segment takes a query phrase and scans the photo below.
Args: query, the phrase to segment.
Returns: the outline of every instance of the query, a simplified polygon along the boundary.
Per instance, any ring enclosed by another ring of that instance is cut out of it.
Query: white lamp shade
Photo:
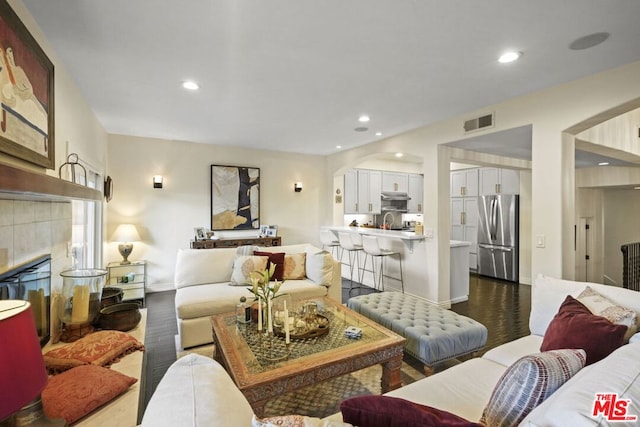
[[[141,240],[140,236],[136,228],[133,224],[120,224],[116,229],[113,235],[111,240],[115,242],[136,242]]]

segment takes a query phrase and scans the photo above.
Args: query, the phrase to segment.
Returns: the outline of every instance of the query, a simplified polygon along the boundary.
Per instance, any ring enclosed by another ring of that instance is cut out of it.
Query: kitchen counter
[[[392,238],[410,241],[421,241],[425,239],[425,235],[418,235],[411,231],[387,230],[377,228],[361,227],[335,226],[321,227],[330,230],[335,233],[340,232],[347,232],[356,233],[364,235],[370,235],[379,237]]]

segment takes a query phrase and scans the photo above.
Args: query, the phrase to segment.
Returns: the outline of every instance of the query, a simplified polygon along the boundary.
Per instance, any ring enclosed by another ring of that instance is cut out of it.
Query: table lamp
[[[112,237],[112,241],[119,242],[118,249],[123,258],[120,264],[125,265],[132,263],[128,261],[128,257],[131,253],[133,248],[133,243],[141,240],[140,236],[136,228],[133,224],[121,224],[116,229]]]
[[[0,390],[0,425],[13,426],[41,425],[46,426],[65,426],[66,421],[49,419],[44,415],[40,394],[46,385],[48,378],[31,308],[30,303],[26,301],[14,300],[1,300],[0,305],[0,358],[0,382],[2,386]]]

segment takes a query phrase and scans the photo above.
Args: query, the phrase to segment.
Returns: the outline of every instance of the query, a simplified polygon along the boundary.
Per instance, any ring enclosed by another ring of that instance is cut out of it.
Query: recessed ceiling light
[[[189,90],[195,90],[199,89],[199,85],[195,82],[193,81],[185,81],[182,83],[182,87]]]
[[[601,166],[605,166],[609,165],[609,162],[599,162],[598,165]]]
[[[368,122],[370,121],[370,117],[367,115],[361,115],[358,119],[358,121],[363,123]]]
[[[403,157],[403,153],[399,152],[395,154],[395,157],[399,158]]]
[[[382,136],[382,132],[376,132],[376,134],[374,135],[378,136]]]
[[[340,145],[336,145],[336,149],[340,149],[343,147]]]
[[[354,129],[357,132],[364,132],[368,130],[368,128],[366,127],[358,127]]]
[[[515,61],[521,57],[522,56],[522,52],[514,51],[504,52],[498,59],[498,62],[503,63],[509,63]]]

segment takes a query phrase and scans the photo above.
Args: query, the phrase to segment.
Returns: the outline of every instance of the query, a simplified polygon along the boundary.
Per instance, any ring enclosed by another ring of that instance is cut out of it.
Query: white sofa
[[[213,343],[210,316],[227,312],[233,312],[241,297],[245,296],[249,302],[254,297],[247,289],[250,285],[230,286],[234,262],[238,253],[252,252],[252,248],[242,247],[240,248],[194,249],[179,250],[177,254],[174,283],[176,291],[175,298],[175,305],[180,346],[186,348]],[[326,296],[341,301],[341,264],[327,252],[310,244],[298,244],[272,247],[253,247],[256,251],[291,254],[306,253],[306,262],[305,266],[306,278],[299,280],[286,280],[280,290],[279,294],[286,293],[296,298],[316,298]]]
[[[526,355],[538,353],[548,326],[567,295],[578,296],[587,285],[616,303],[640,313],[640,292],[610,286],[562,280],[539,276],[532,287],[532,308],[530,318],[530,335],[490,350],[482,357],[470,360],[386,394],[443,410],[475,422],[479,421],[496,385],[505,371],[517,360]],[[597,425],[636,426],[640,420],[640,342],[636,334],[630,341],[602,360],[583,368],[530,413],[519,425],[523,426],[593,426]],[[212,360],[193,359],[179,360],[175,369],[170,369],[161,382],[144,415],[143,425],[163,426],[228,425],[247,425],[252,416],[246,400],[235,388],[224,395],[233,402],[225,401],[224,406],[239,409],[235,411],[211,410],[212,398],[232,386],[222,367]],[[638,416],[638,421],[626,421],[611,423],[602,417],[592,418],[596,393],[617,393],[620,399],[630,399],[626,415]],[[194,360],[196,365],[205,364],[210,375],[223,376],[225,380],[212,380],[207,384],[198,384],[196,395],[172,399],[181,388],[192,389],[195,381],[201,382],[207,379],[194,374],[189,366]],[[334,414],[326,420],[341,421],[341,414]],[[178,410],[187,405],[190,411]],[[242,423],[238,424],[237,417],[242,417]]]

